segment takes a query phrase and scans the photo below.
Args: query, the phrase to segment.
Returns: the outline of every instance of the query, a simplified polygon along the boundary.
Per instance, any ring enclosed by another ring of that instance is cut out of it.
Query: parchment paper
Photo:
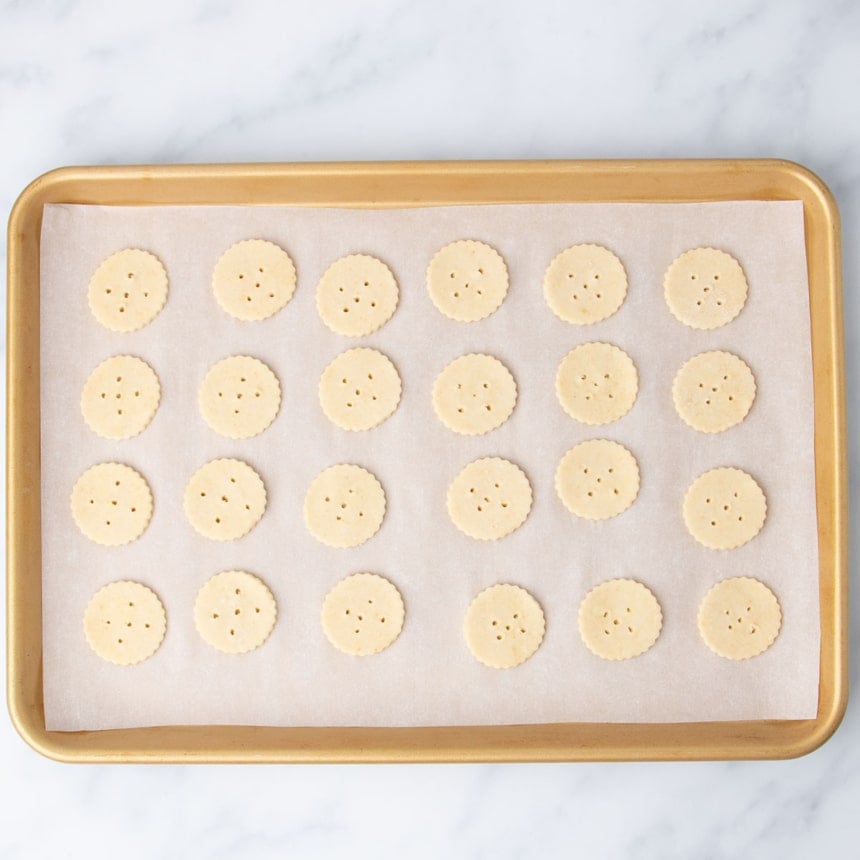
[[[359,725],[475,724],[580,721],[666,721],[810,718],[817,709],[819,631],[810,336],[802,203],[789,201],[694,204],[509,205],[377,211],[268,207],[46,207],[42,234],[41,315],[44,691],[47,729],[73,730],[170,724]],[[445,513],[446,486],[464,464],[486,454],[520,463],[532,481],[535,502],[527,524],[502,541],[476,542],[458,532]],[[92,654],[81,631],[84,608],[97,588],[120,577],[141,581],[159,593],[168,614],[168,632],[160,651],[137,667],[114,667]],[[377,571],[398,585],[408,609],[401,639],[379,656],[353,659],[333,649],[320,630],[319,614],[324,595],[342,577],[356,571]],[[692,331],[670,316],[662,296],[662,273],[677,254],[702,244],[724,248],[741,261],[751,286],[747,305],[735,322],[713,332]],[[592,339],[613,342],[630,353],[640,372],[640,395],[630,414],[603,429],[582,426],[562,412],[553,390],[557,364],[572,347]],[[758,576],[774,590],[784,610],[784,628],[772,649],[755,659],[737,663],[717,657],[699,640],[697,605],[714,582],[732,575]],[[583,647],[577,629],[577,605],[592,585],[617,576],[638,578],[654,591],[664,611],[664,632],[650,652],[627,662],[603,662]],[[554,494],[553,475],[560,458],[571,445],[590,437],[612,438],[628,446],[640,462],[643,487],[632,509],[607,522],[572,518]],[[307,532],[301,515],[305,490],[318,471],[337,462],[354,462],[374,471],[385,487],[389,507],[380,533],[351,551],[324,547]],[[692,540],[681,521],[682,496],[696,475],[718,465],[735,465],[754,474],[768,496],[768,520],[759,537],[729,553],[710,550]],[[197,410],[197,390],[210,364],[236,352],[260,357],[278,373],[284,394],[280,416],[265,433],[248,441],[231,442],[210,431]],[[361,343],[389,354],[403,377],[403,400],[394,416],[372,432],[348,433],[329,424],[318,405],[317,386],[321,370],[338,352]],[[534,593],[546,612],[547,636],[535,657],[512,671],[489,670],[473,659],[462,640],[463,614],[475,593],[495,582],[516,582]],[[487,436],[456,437],[434,417],[430,393],[434,377],[452,358],[471,351],[494,353],[512,369],[520,391],[513,418]],[[246,458],[266,480],[270,505],[260,524],[240,541],[223,544],[203,539],[186,523],[181,506],[185,482],[201,464],[217,456]],[[76,478],[94,462],[125,461],[145,475],[153,490],[156,512],[142,538],[122,548],[99,547],[80,534],[70,515],[69,495]],[[241,657],[217,653],[195,633],[191,610],[197,590],[213,573],[242,568],[264,579],[278,600],[279,621],[268,643]],[[670,387],[676,371],[692,354],[715,348],[737,352],[755,371],[759,397],[744,424],[712,437],[690,430],[674,412]],[[629,297],[615,317],[580,328],[557,320],[542,299],[542,273],[558,250],[581,241],[605,244],[621,256],[630,278]],[[480,323],[454,323],[434,310],[423,283],[427,263],[439,246],[458,238],[478,238],[498,247],[509,265],[511,288],[501,310]],[[300,281],[292,303],[268,321],[242,324],[218,309],[210,285],[213,264],[233,241],[264,237],[289,250]],[[392,268],[401,288],[400,306],[388,325],[365,339],[348,339],[330,332],[315,313],[315,284],[332,260],[355,251],[379,256]],[[153,423],[136,439],[111,443],[94,436],[82,419],[78,401],[86,377],[101,360],[115,354],[138,354],[160,374],[164,397]],[[133,334],[114,334],[99,326],[87,308],[87,281],[103,258],[128,245],[152,251],[165,263],[171,281],[167,306],[151,325]]]

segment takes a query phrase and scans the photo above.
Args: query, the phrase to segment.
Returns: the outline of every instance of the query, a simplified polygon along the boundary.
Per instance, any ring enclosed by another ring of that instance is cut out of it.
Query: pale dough
[[[632,408],[638,394],[638,376],[636,368],[630,357],[618,347],[605,343],[585,343],[571,350],[560,363],[556,377],[556,391],[559,402],[567,414],[580,422],[591,425],[604,425],[618,420]]]
[[[465,466],[450,484],[447,495],[447,507],[450,518],[456,527],[465,534],[478,540],[492,540],[506,536],[521,526],[528,516],[532,505],[532,493],[531,486],[524,472],[509,460],[495,457],[477,459]]]
[[[261,321],[275,314],[289,302],[296,290],[296,270],[291,258],[282,248],[271,242],[259,239],[242,240],[231,246],[218,260],[213,271],[212,286],[217,302],[226,313],[242,321]]]
[[[257,359],[246,356],[231,356],[215,363],[206,374],[199,393],[199,408],[206,423],[217,433],[230,439],[245,439],[259,434],[269,426],[278,414],[281,398],[280,384],[276,376],[267,365]]]
[[[213,540],[224,541],[235,540],[247,534],[261,519],[266,509],[267,497],[265,486],[257,472],[245,462],[235,459],[217,459],[204,464],[189,480],[184,495],[184,511],[189,522],[198,533]]]
[[[71,507],[73,518],[83,534],[96,543],[107,546],[119,546],[137,539],[148,526],[153,510],[153,500],[149,485],[137,471],[126,465],[110,462],[95,465],[86,470],[75,483],[71,496]]]
[[[733,354],[722,351],[708,351],[695,356],[685,363],[676,375],[672,390],[674,403],[679,416],[692,428],[707,433],[722,432],[742,422],[750,410],[756,395],[756,383],[753,373],[743,360]]]
[[[756,579],[745,577],[737,577],[724,580],[713,586],[702,601],[698,614],[699,631],[706,645],[719,656],[734,660],[741,660],[753,657],[767,650],[775,640],[780,630],[782,616],[778,600],[766,585]]]
[[[686,493],[683,506],[683,517],[690,534],[699,542],[712,549],[732,549],[745,544],[758,534],[765,522],[767,507],[765,495],[760,487],[750,475],[738,468],[722,467],[705,472],[696,479]]]
[[[89,376],[83,388],[80,404],[83,416],[88,426],[100,437],[117,440],[130,438],[139,434],[148,426],[158,409],[160,398],[160,386],[158,378],[154,371],[146,362],[131,356],[121,355],[107,359],[98,365]]]
[[[511,668],[519,665],[531,657],[542,643],[545,631],[545,620],[542,608],[532,595],[521,587],[510,584],[497,584],[482,591],[474,598],[467,611],[464,624],[464,634],[468,648],[478,661],[492,668]]]
[[[582,244],[567,248],[553,259],[544,275],[544,294],[549,307],[563,321],[581,325],[586,325],[601,321],[613,315],[622,305],[626,297],[628,282],[624,266],[616,255],[604,247],[592,244]]]
[[[315,478],[308,489],[304,503],[304,517],[307,528],[316,539],[329,546],[344,548],[355,547],[365,542],[378,531],[384,518],[386,502],[383,487],[374,475],[359,466],[347,464],[339,464],[326,469]]]
[[[392,583],[383,577],[369,573],[357,573],[343,579],[328,593],[324,601],[321,613],[322,628],[329,641],[342,652],[355,656],[373,655],[389,647],[399,637],[404,621],[404,605],[400,593]]]
[[[230,654],[241,654],[256,649],[264,643],[273,630],[277,616],[277,605],[271,592],[261,580],[245,571],[231,570],[216,574],[202,586],[197,595],[194,606],[194,623],[198,632],[205,641],[217,650]]]
[[[318,313],[325,324],[336,333],[352,337],[365,336],[377,330],[389,320],[396,310],[400,293],[393,272],[380,260],[368,255],[357,254],[344,257],[332,263],[322,276],[318,284],[316,297]]]
[[[662,629],[662,613],[660,605],[651,591],[640,583],[630,579],[614,579],[602,583],[591,590],[581,602],[578,618],[579,632],[584,643],[596,656],[609,660],[622,660],[635,657],[650,649],[657,639]]]
[[[113,254],[100,264],[88,284],[88,304],[97,321],[110,330],[117,332],[130,332],[142,328],[152,321],[162,309],[167,299],[168,285],[167,273],[160,260],[148,252],[136,249],[124,249]]]
[[[352,431],[368,430],[382,423],[397,409],[401,394],[401,381],[398,373],[392,362],[382,353],[370,348],[356,348],[345,351],[332,360],[321,375],[318,391],[320,404],[327,418],[340,428]]]
[[[585,519],[602,520],[617,516],[630,507],[638,495],[640,483],[639,467],[635,458],[629,450],[619,443],[610,440],[599,439],[585,441],[573,447],[562,458],[555,474],[555,485],[558,496],[570,512]]]
[[[444,425],[454,432],[466,435],[479,435],[499,427],[511,414],[517,401],[517,386],[508,368],[500,361],[492,356],[480,354],[467,354],[456,359],[445,367],[435,381],[432,394],[435,413]]]
[[[672,314],[681,322],[694,329],[709,330],[723,326],[734,319],[744,307],[748,292],[746,277],[738,261],[723,251],[711,248],[696,248],[683,253],[671,263],[664,276],[664,289],[665,299]]]
[[[485,243],[469,240],[461,240],[450,243],[438,251],[429,264],[427,272],[427,286],[432,302],[440,312],[453,320],[467,322],[480,320],[490,315],[500,307],[505,298],[508,288],[508,273],[504,260],[496,250]]]
[[[117,581],[104,586],[91,599],[85,610],[83,622],[84,634],[91,648],[99,657],[118,665],[133,665],[145,660],[157,651],[163,640],[166,629],[166,617],[163,605],[155,593],[140,583],[129,581]]]

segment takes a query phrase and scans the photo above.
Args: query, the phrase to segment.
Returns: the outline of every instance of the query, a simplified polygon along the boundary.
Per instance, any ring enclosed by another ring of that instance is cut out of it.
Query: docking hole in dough
[[[559,402],[567,414],[576,420],[589,425],[604,425],[618,420],[632,408],[638,394],[638,376],[636,368],[630,357],[618,347],[605,343],[585,343],[571,350],[560,363],[556,377],[556,391]]]
[[[768,649],[775,640],[781,628],[782,614],[778,600],[768,587],[758,580],[747,577],[735,577],[718,582],[707,593],[700,606],[698,614],[699,631],[706,645],[718,655],[733,660],[744,660],[758,655]]]
[[[202,586],[197,595],[194,606],[194,621],[197,631],[206,642],[217,650],[230,654],[242,654],[260,647],[267,639],[273,630],[277,616],[277,605],[271,592],[261,580],[247,572],[238,570],[230,570],[215,575]]]
[[[555,475],[555,485],[558,496],[569,511],[577,516],[592,520],[604,520],[617,516],[629,508],[638,496],[640,484],[640,475],[637,461],[630,451],[622,445],[611,440],[597,439],[582,442],[572,448],[562,457]]]
[[[382,423],[397,409],[401,395],[401,380],[396,368],[387,356],[376,350],[368,348],[356,348],[345,351],[333,359],[321,375],[318,391],[320,405],[327,418],[340,428],[352,431],[368,430]]]
[[[83,416],[88,426],[100,437],[115,440],[129,439],[141,433],[150,423],[158,409],[160,398],[160,385],[156,372],[145,362],[133,356],[121,355],[107,359],[99,364],[90,374],[83,388],[80,404]]]
[[[316,539],[329,546],[344,548],[359,546],[373,536],[381,527],[385,512],[386,504],[385,494],[381,484],[373,474],[357,465],[339,464],[326,469],[315,478],[308,489],[304,503],[304,517],[307,528]]]
[[[601,583],[589,591],[579,607],[578,621],[581,638],[590,651],[599,657],[609,660],[623,660],[635,657],[650,649],[659,636],[662,628],[662,611],[657,599],[647,587],[632,579],[615,579]]]
[[[325,325],[337,334],[352,337],[366,336],[383,326],[393,315],[398,305],[399,291],[393,272],[380,260],[369,255],[357,254],[344,257],[332,263],[322,276],[317,286],[316,300],[318,312]]]
[[[198,533],[213,540],[222,541],[236,540],[249,532],[261,519],[266,509],[267,497],[265,486],[257,472],[245,462],[237,459],[216,459],[205,464],[192,476],[187,485],[184,496],[184,511],[189,522]]]
[[[85,610],[83,622],[85,636],[91,648],[99,657],[118,665],[133,665],[145,660],[157,651],[163,640],[166,629],[166,617],[163,605],[154,592],[142,584],[131,581],[117,581],[104,586],[91,599]]]
[[[217,433],[229,439],[243,439],[253,437],[264,431],[276,417],[280,408],[281,394],[279,381],[268,366],[257,359],[246,356],[232,356],[216,362],[206,374],[199,392],[199,407],[204,420]]]
[[[280,246],[268,241],[259,239],[249,239],[238,242],[226,250],[215,265],[212,278],[212,286],[217,302],[226,313],[242,321],[261,321],[275,314],[289,302],[296,290],[296,269],[290,257]]]
[[[137,471],[127,465],[111,462],[94,465],[86,470],[74,485],[71,496],[71,508],[74,520],[84,535],[96,543],[106,546],[119,546],[137,539],[147,528],[153,512],[153,500],[149,484]]]
[[[165,305],[168,291],[168,279],[166,271],[160,260],[148,252],[136,249],[125,249],[115,253],[102,262],[93,275],[88,286],[88,301],[90,309],[99,323],[113,332],[131,332],[144,327],[156,317]]]
[[[356,573],[345,578],[332,588],[325,598],[321,613],[322,628],[330,643],[344,653],[355,656],[366,656],[378,653],[389,647],[399,637],[404,621],[404,604],[398,589],[387,579],[371,573]]]
[[[718,328],[732,321],[742,310],[747,299],[748,287],[744,272],[738,261],[723,251],[711,248],[696,248],[683,253],[671,263],[664,276],[664,295],[671,313],[681,322],[694,329],[709,330]]]
[[[696,479],[687,491],[683,505],[683,517],[688,530],[695,539],[706,547],[725,550],[740,547],[756,536],[764,525],[767,511],[766,497],[757,482],[747,473],[737,468],[721,467],[705,472]]]
[[[517,399],[517,386],[508,368],[500,361],[492,356],[480,354],[468,354],[458,358],[447,365],[435,380],[432,393],[434,409],[438,418],[452,431],[465,435],[479,435],[490,431],[502,425],[512,413]]]
[[[530,658],[540,648],[545,632],[545,619],[543,611],[536,599],[526,589],[510,584],[497,584],[481,591],[473,600],[466,613],[464,624],[464,634],[468,648],[476,659],[488,667],[503,669],[518,666]]]
[[[494,248],[482,242],[469,240],[461,240],[450,243],[438,251],[429,264],[427,272],[427,286],[432,302],[442,314],[456,321],[471,322],[483,319],[495,312],[504,301],[508,288],[508,273],[504,260]]]
[[[675,408],[684,422],[694,429],[707,433],[719,433],[742,422],[750,410],[756,395],[756,383],[753,373],[743,360],[731,353],[720,351],[708,351],[695,356],[683,365],[674,379],[672,392]]]
[[[450,517],[455,526],[467,536],[480,540],[494,540],[510,534],[522,525],[528,516],[532,505],[532,493],[531,486],[524,472],[512,462],[498,457],[489,457],[476,460],[465,466],[450,484],[447,496],[447,506]]]
[[[624,266],[616,255],[605,247],[592,244],[581,244],[565,249],[552,260],[544,276],[544,294],[549,307],[563,321],[580,325],[587,325],[601,321],[613,315],[622,305],[626,297],[628,282]]]

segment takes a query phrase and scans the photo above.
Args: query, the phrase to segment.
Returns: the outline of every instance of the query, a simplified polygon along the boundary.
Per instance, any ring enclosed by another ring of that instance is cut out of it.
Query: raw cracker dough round
[[[83,622],[84,633],[89,645],[98,656],[116,665],[133,665],[145,660],[157,651],[163,640],[166,629],[166,617],[163,605],[155,593],[142,584],[131,581],[116,581],[101,588],[91,599],[85,610]]]
[[[694,329],[709,330],[724,326],[740,313],[747,299],[748,287],[745,275],[738,261],[723,251],[711,248],[696,248],[683,253],[671,263],[664,276],[664,292],[666,301],[671,312],[679,321]]]
[[[371,573],[358,573],[346,577],[331,589],[325,598],[321,613],[322,628],[330,643],[344,653],[355,656],[375,655],[390,646],[400,634],[404,621],[404,604],[398,589],[387,579]]]
[[[130,332],[142,328],[152,321],[162,309],[167,299],[168,279],[164,266],[158,258],[148,252],[136,249],[125,249],[115,253],[102,262],[93,275],[88,286],[88,301],[90,309],[98,322],[111,331],[120,332]]]
[[[304,517],[307,528],[316,539],[329,546],[344,548],[354,547],[364,543],[378,531],[384,518],[386,503],[384,491],[381,484],[372,473],[356,465],[340,464],[326,469],[315,478],[308,489],[304,503]]]
[[[156,372],[145,362],[133,356],[122,355],[109,358],[99,364],[88,377],[82,392],[80,404],[83,416],[88,426],[100,437],[117,440],[131,438],[142,432],[149,424],[157,411],[160,400],[160,385]]]
[[[508,291],[508,273],[504,260],[495,249],[484,243],[471,240],[460,240],[448,244],[438,251],[429,264],[426,277],[428,290],[432,301],[440,312],[453,320],[467,322],[480,320],[490,315],[500,307]]]
[[[639,582],[629,579],[614,579],[602,583],[591,589],[580,605],[578,618],[579,632],[584,643],[596,656],[609,660],[623,660],[635,657],[650,649],[659,636],[662,628],[662,611],[657,599],[650,590]]]
[[[754,375],[744,361],[734,354],[722,351],[709,351],[698,354],[685,363],[678,372],[673,383],[673,400],[679,416],[692,428],[707,433],[719,433],[742,422],[750,410],[756,395],[756,384]]]
[[[220,651],[230,654],[242,654],[258,648],[267,640],[273,629],[277,618],[277,605],[271,592],[261,580],[247,572],[238,570],[230,570],[215,575],[202,586],[197,595],[194,606],[194,623],[199,634],[208,644]]]
[[[640,475],[637,461],[630,451],[622,445],[611,440],[597,439],[582,442],[572,448],[562,457],[555,475],[555,485],[558,496],[570,512],[585,519],[602,520],[617,516],[629,508],[638,496],[640,484]]]
[[[73,518],[84,535],[96,543],[106,546],[119,546],[137,539],[146,529],[152,516],[153,500],[148,483],[137,471],[126,465],[110,462],[95,465],[86,470],[75,483],[71,495],[71,507]]]
[[[560,363],[556,377],[556,394],[561,405],[567,414],[580,422],[591,425],[604,425],[618,420],[632,408],[638,394],[638,376],[636,368],[629,355],[616,346],[605,343],[585,343],[571,350]]]
[[[395,367],[388,357],[376,350],[368,348],[356,348],[345,351],[332,360],[321,375],[318,391],[321,406],[327,418],[342,429],[353,431],[368,430],[382,423],[397,409],[401,395],[401,380]]]
[[[280,384],[276,376],[267,365],[257,359],[246,356],[231,356],[215,363],[206,374],[199,392],[199,406],[202,416],[211,429],[223,436],[233,439],[245,439],[259,434],[269,426],[278,414],[281,398]]]
[[[701,603],[698,614],[699,631],[706,645],[717,654],[730,660],[744,660],[755,656],[767,650],[775,640],[781,628],[781,610],[777,599],[767,586],[755,579],[746,577],[736,577],[721,581],[711,588]]]
[[[281,247],[269,241],[258,239],[251,239],[238,242],[225,251],[213,269],[212,286],[217,302],[226,313],[242,321],[261,321],[275,314],[289,302],[296,290],[296,270],[291,258]]]
[[[765,522],[767,509],[766,498],[761,488],[749,474],[737,468],[721,467],[705,472],[696,479],[687,491],[683,505],[683,517],[690,534],[704,546],[714,549],[730,549],[740,547],[758,534]]]
[[[459,357],[447,365],[435,380],[432,396],[435,413],[444,425],[454,432],[465,435],[480,435],[501,426],[513,412],[517,398],[517,386],[508,368],[500,361],[492,356],[481,354],[469,354]]]
[[[544,295],[549,306],[556,315],[564,321],[580,325],[596,323],[613,315],[622,305],[626,297],[628,282],[624,266],[618,257],[607,248],[592,244],[581,244],[565,249],[552,260],[544,276]]]
[[[528,517],[532,504],[532,492],[530,484],[524,472],[512,462],[498,457],[488,457],[476,460],[466,465],[450,484],[447,495],[447,505],[449,516],[456,527],[466,535],[479,540],[492,540],[504,537],[519,528]]]
[[[366,336],[383,326],[395,312],[399,297],[398,285],[392,271],[380,260],[369,255],[357,254],[344,257],[332,263],[322,276],[318,284],[316,297],[318,313],[325,324],[333,331],[339,334],[352,337]]]
[[[466,613],[464,624],[464,633],[468,649],[478,661],[492,668],[512,668],[521,664],[531,657],[541,645],[545,631],[545,618],[541,606],[529,592],[518,586],[510,584],[497,584],[482,591],[474,598]]]
[[[248,464],[238,459],[216,459],[203,465],[189,480],[184,495],[184,511],[189,522],[198,533],[213,540],[222,541],[236,540],[249,532],[261,519],[266,509],[267,497],[265,486],[259,474]]]

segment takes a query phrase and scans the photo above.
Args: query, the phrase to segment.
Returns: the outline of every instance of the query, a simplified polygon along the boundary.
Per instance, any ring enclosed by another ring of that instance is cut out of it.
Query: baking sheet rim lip
[[[188,752],[184,755],[161,755],[143,750],[124,754],[77,752],[60,740],[69,733],[51,732],[32,720],[34,712],[21,701],[22,690],[17,685],[18,636],[14,622],[17,615],[17,542],[14,518],[18,482],[13,474],[13,454],[17,454],[17,434],[8,432],[16,415],[13,404],[17,387],[14,382],[19,359],[19,333],[15,331],[15,300],[24,286],[18,277],[20,224],[33,215],[32,207],[63,200],[40,200],[68,181],[102,176],[135,181],[144,173],[164,180],[230,173],[238,180],[243,172],[263,176],[273,171],[327,175],[338,170],[353,174],[406,171],[423,172],[461,170],[465,173],[509,171],[522,174],[594,168],[669,168],[708,166],[712,168],[769,168],[801,182],[815,200],[798,195],[805,207],[816,202],[831,231],[824,237],[829,265],[828,291],[834,298],[835,317],[832,321],[829,357],[835,359],[833,416],[834,472],[834,592],[833,603],[835,647],[830,708],[812,719],[779,723],[807,722],[811,729],[795,741],[756,755],[754,750],[741,749],[734,758],[793,758],[812,752],[828,740],[839,727],[847,706],[847,650],[848,628],[847,591],[847,510],[843,316],[841,305],[841,274],[840,219],[835,197],[825,183],[811,170],[791,160],[766,159],[696,159],[491,161],[317,162],[227,164],[70,166],[51,169],[28,184],[12,206],[8,223],[7,300],[7,705],[14,728],[26,743],[42,755],[60,761],[96,762],[101,761],[260,761],[260,757],[241,750]],[[604,748],[605,758],[580,755],[583,750],[572,745],[565,750],[553,749],[550,756],[526,747],[509,756],[509,750],[484,758],[451,748],[425,758],[417,748],[400,755],[380,750],[377,755],[308,753],[307,757],[287,748],[267,761],[520,761],[622,760],[633,756],[611,753],[612,746]],[[671,755],[660,749],[653,757],[638,755],[640,760],[669,760],[685,756]],[[777,199],[781,198],[740,196],[732,199]],[[639,726],[650,724],[612,724]]]
[[[777,722],[781,725],[808,723],[813,725],[812,731],[791,744],[767,744],[768,753],[759,748],[744,749],[729,759],[719,750],[710,748],[690,754],[696,745],[688,742],[673,752],[671,747],[646,748],[634,759],[626,748],[615,750],[596,748],[596,755],[587,755],[583,748],[572,743],[563,749],[494,747],[492,752],[437,744],[436,748],[411,748],[403,754],[393,754],[387,745],[356,747],[348,752],[331,748],[315,749],[283,747],[276,750],[262,750],[256,754],[236,747],[186,751],[182,753],[137,749],[129,751],[80,752],[64,742],[65,738],[103,732],[51,732],[40,726],[24,725],[9,701],[12,724],[24,742],[43,757],[62,763],[99,764],[141,763],[146,764],[268,763],[275,764],[329,763],[517,763],[657,761],[787,760],[800,758],[817,750],[833,736],[844,716],[844,706],[835,708],[826,720],[753,721],[759,723]],[[713,725],[709,723],[676,723],[672,724],[618,723],[612,725],[618,729],[636,731],[644,726],[665,725],[682,728]],[[512,725],[504,728],[528,730],[533,724]],[[590,725],[581,723],[559,723],[542,725],[571,726]],[[324,727],[329,731],[367,727]],[[373,727],[379,731],[391,732],[399,727]],[[482,728],[482,726],[448,726],[442,728]],[[183,728],[224,728],[220,726],[189,726]],[[234,729],[261,728],[252,726],[229,726]],[[176,728],[171,726],[152,726],[147,729]]]
[[[351,161],[238,162],[234,163],[212,162],[155,164],[135,163],[106,165],[70,164],[52,168],[39,175],[23,188],[10,210],[8,233],[10,246],[13,226],[43,189],[52,189],[68,180],[101,178],[133,181],[143,178],[177,179],[183,177],[199,179],[230,173],[233,179],[270,176],[273,172],[283,176],[298,174],[329,176],[339,171],[352,175],[397,172],[431,173],[435,171],[449,176],[453,171],[473,176],[476,172],[554,173],[559,172],[660,169],[672,172],[680,168],[689,169],[702,168],[769,169],[790,175],[805,186],[817,196],[830,221],[838,225],[840,218],[835,195],[818,174],[799,162],[780,157],[741,158],[692,157],[682,158],[539,159],[529,160],[506,159],[452,160]],[[737,199],[774,199],[770,197],[742,197]],[[665,202],[655,194],[651,203]]]

